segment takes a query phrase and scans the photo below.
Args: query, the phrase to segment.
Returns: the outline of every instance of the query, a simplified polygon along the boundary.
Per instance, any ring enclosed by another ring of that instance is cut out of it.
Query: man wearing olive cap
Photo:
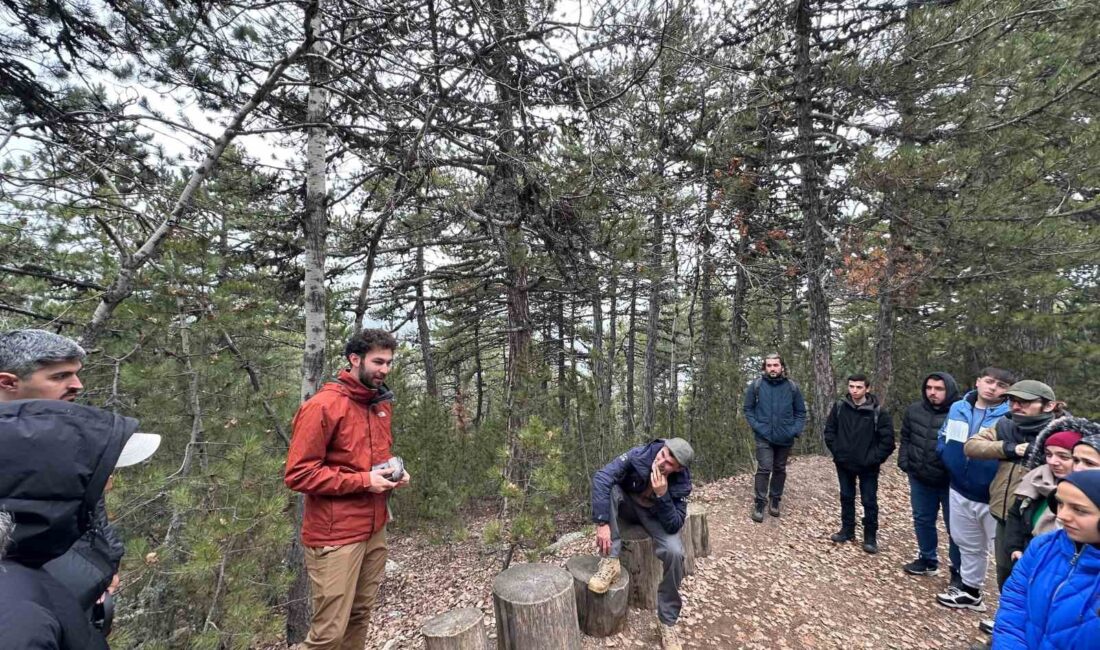
[[[628,522],[641,524],[653,539],[656,553],[663,566],[663,576],[658,589],[658,616],[663,648],[667,650],[681,649],[674,627],[682,605],[679,588],[684,576],[684,551],[680,532],[687,517],[687,500],[692,488],[689,468],[695,455],[690,444],[683,438],[657,439],[629,450],[596,472],[592,485],[593,521],[597,524],[596,545],[603,558],[596,573],[589,582],[589,590],[604,594],[621,574],[619,556],[621,548],[619,517]]]
[[[992,426],[984,429],[964,443],[964,453],[968,458],[986,460],[996,459],[1000,461],[994,478],[990,486],[990,512],[996,523],[994,554],[996,563],[998,586],[1002,587],[1012,571],[1012,561],[1005,547],[1005,529],[1008,511],[1012,504],[1014,493],[1027,469],[1025,463],[1033,444],[1042,431],[1057,417],[1063,413],[1052,387],[1038,380],[1021,380],[1012,385],[1005,393],[1011,412]]]

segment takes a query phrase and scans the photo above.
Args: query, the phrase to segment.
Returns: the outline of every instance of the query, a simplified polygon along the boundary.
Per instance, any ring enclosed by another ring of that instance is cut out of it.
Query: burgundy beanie
[[[1044,444],[1047,448],[1054,446],[1070,450],[1083,438],[1082,434],[1076,431],[1067,430],[1063,430],[1051,434],[1045,439]]]

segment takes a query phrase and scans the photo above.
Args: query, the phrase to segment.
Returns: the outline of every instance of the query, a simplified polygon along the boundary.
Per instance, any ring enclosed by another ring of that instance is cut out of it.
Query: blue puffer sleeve
[[[1041,539],[1032,543],[1014,567],[1001,592],[999,609],[996,618],[993,636],[993,646],[999,650],[1027,649],[1027,623],[1028,619],[1027,602],[1027,590],[1040,558],[1052,539]]]
[[[679,531],[683,526],[686,516],[686,506],[687,502],[686,498],[673,498],[670,491],[655,499],[654,509],[657,518],[666,532],[673,534]]]
[[[804,399],[800,389],[796,386],[792,385],[793,396],[794,436],[797,437],[803,433],[807,417],[807,411]]]
[[[610,496],[612,487],[622,480],[629,466],[630,456],[636,449],[632,449],[613,460],[595,473],[592,480],[592,520],[597,523],[608,523],[610,519]]]

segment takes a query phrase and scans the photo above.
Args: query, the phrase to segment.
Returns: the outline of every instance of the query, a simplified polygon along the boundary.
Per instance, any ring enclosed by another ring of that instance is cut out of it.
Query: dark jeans
[[[786,477],[786,466],[792,448],[774,445],[759,438],[755,438],[755,451],[757,463],[754,486],[754,496],[757,502],[763,502],[769,497],[777,499],[782,498]]]
[[[879,467],[861,470],[857,472],[838,464],[836,468],[840,487],[841,515],[842,530],[854,533],[855,525],[855,503],[857,479],[859,486],[859,494],[864,514],[862,522],[865,536],[877,534],[878,524],[878,513],[877,492],[879,473]]]
[[[958,572],[961,562],[959,549],[950,536],[949,486],[938,487],[929,485],[909,475],[910,494],[914,525],[920,559],[933,563],[938,564],[938,542],[937,517],[942,507],[944,524],[949,536],[949,557],[951,568]]]
[[[1010,555],[1005,547],[1006,522],[995,517],[996,526],[994,548],[994,556],[996,568],[996,574],[998,589],[1002,590],[1005,583],[1011,574],[1013,567],[1013,562]]]

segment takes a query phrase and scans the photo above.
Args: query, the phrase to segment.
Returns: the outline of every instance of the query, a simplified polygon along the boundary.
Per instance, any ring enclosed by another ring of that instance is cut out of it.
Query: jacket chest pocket
[[[340,434],[333,439],[330,449],[333,455],[341,458],[343,464],[357,471],[365,471],[370,469],[372,457],[370,423],[364,413],[349,412],[342,421],[340,425]]]

